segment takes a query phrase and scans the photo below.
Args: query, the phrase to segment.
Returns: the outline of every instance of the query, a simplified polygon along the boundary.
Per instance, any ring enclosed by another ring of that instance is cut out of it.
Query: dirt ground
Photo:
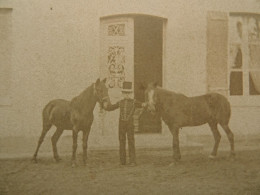
[[[70,156],[66,155],[60,163],[55,163],[51,157],[40,157],[38,164],[32,163],[29,158],[11,159],[4,159],[0,160],[0,194],[78,194],[230,194],[260,194],[260,150],[256,150],[238,151],[235,160],[228,158],[228,151],[220,151],[216,160],[207,159],[208,151],[205,151],[194,154],[185,153],[182,158],[181,162],[175,165],[170,165],[172,158],[172,153],[171,148],[167,149],[137,149],[138,166],[134,167],[124,166],[119,165],[118,158],[118,151],[114,150],[106,151],[89,151],[88,162],[87,166],[83,166],[81,159],[81,155],[78,155],[78,165],[75,169],[70,166]]]
[[[207,159],[213,143],[206,139],[200,139],[204,149],[201,151],[182,150],[182,159],[177,165],[170,165],[172,161],[172,151],[171,147],[162,149],[137,149],[137,167],[132,167],[119,165],[118,150],[90,150],[88,153],[88,161],[87,166],[83,166],[82,157],[79,152],[77,160],[79,165],[75,168],[70,167],[70,154],[61,154],[62,160],[60,163],[55,163],[51,156],[42,156],[39,153],[39,162],[36,164],[32,163],[30,158],[22,158],[0,159],[0,194],[70,194],[158,194],[242,194],[260,194],[260,140],[256,139],[253,141],[249,140],[241,142],[236,142],[237,154],[235,159],[230,159],[228,150],[229,148],[228,142],[224,140],[221,143],[218,156],[215,160]]]

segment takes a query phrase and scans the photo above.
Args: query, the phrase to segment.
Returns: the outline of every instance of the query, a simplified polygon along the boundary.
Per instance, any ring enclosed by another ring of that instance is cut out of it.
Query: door
[[[121,91],[122,83],[125,81],[129,81],[134,82],[134,27],[133,18],[129,17],[107,17],[105,18],[101,18],[100,25],[100,66],[100,74],[101,78],[107,78],[107,84],[109,88],[109,94],[111,101],[113,104],[120,100],[122,96]],[[109,113],[100,114],[99,120],[99,125],[102,132],[101,134],[105,136],[109,136],[116,137],[118,132],[114,130],[118,128],[118,123],[119,111],[117,110]]]
[[[134,80],[134,27],[133,18],[129,17],[119,17],[115,18],[109,18],[101,19],[101,69],[100,67],[102,77],[107,77],[107,83],[110,89],[109,91],[110,95],[112,101],[118,101],[121,97],[121,89],[123,81],[129,81],[133,82]]]

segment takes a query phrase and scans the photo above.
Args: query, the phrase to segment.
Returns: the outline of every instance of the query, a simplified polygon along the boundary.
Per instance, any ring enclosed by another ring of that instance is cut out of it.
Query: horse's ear
[[[100,78],[99,77],[96,81],[97,86],[100,82]]]
[[[107,78],[105,78],[101,81],[104,83],[106,83]]]

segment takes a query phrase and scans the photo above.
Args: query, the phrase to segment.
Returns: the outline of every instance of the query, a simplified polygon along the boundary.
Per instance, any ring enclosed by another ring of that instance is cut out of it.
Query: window
[[[260,15],[254,14],[230,14],[229,23],[229,65],[228,69],[229,81],[229,94],[231,97],[236,96],[240,97],[259,96],[260,94]]]

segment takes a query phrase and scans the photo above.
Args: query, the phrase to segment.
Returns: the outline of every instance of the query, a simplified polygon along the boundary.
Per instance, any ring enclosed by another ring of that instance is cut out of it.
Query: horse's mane
[[[82,92],[77,96],[72,99],[70,104],[73,108],[78,110],[79,111],[83,110],[84,109],[85,111],[86,107],[90,107],[91,101],[93,101],[93,103],[96,103],[93,98],[94,96],[93,97],[94,87],[94,83],[88,87]]]
[[[159,92],[160,93],[164,94],[166,96],[179,96],[188,97],[186,96],[185,95],[181,93],[177,93],[173,91],[168,90],[161,87],[159,87],[157,86],[156,88]]]
[[[159,98],[159,103],[160,101],[159,105],[161,106],[165,106],[168,107],[172,105],[172,104],[176,104],[176,102],[185,101],[189,98],[183,94],[180,93],[176,93],[176,92],[161,88],[162,87],[156,87],[157,95]]]

